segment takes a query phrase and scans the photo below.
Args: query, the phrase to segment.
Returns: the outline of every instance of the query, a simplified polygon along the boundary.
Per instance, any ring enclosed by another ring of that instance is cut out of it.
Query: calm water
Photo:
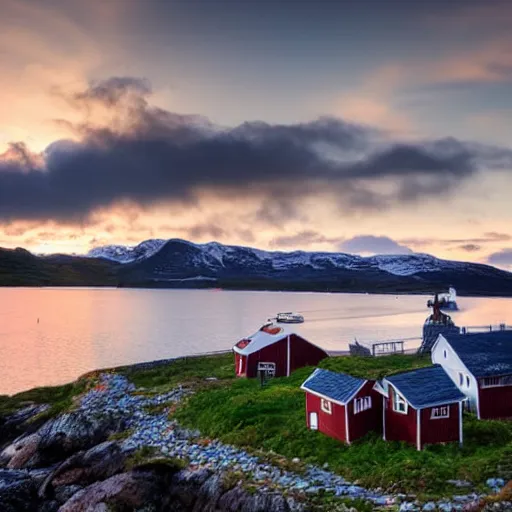
[[[36,386],[57,384],[67,382],[92,369],[230,348],[239,339],[256,331],[265,320],[279,311],[300,311],[307,320],[296,328],[311,341],[331,350],[343,350],[354,337],[360,340],[383,339],[420,336],[422,325],[429,312],[426,306],[427,296],[407,296],[227,291],[194,290],[66,289],[0,288],[0,393],[9,394]],[[512,324],[512,299],[490,298],[458,298],[461,311],[451,314],[458,325],[479,325],[504,322]]]

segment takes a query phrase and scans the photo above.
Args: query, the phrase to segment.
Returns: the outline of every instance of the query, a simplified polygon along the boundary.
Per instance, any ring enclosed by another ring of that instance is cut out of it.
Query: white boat
[[[303,323],[305,318],[301,315],[297,313],[289,312],[285,312],[283,313],[278,313],[275,319],[277,321],[275,322],[284,323]]]

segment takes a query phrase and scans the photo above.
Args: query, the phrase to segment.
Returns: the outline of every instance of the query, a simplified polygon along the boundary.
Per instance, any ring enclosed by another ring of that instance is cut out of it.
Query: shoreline
[[[122,285],[114,286],[110,284],[84,285],[64,285],[52,284],[50,285],[23,285],[19,286],[13,285],[0,285],[0,290],[5,289],[12,289],[29,290],[33,289],[76,290],[86,289],[97,290],[142,290],[151,291],[156,290],[195,291],[210,291],[214,290],[232,292],[251,292],[274,293],[335,294],[385,296],[395,295],[396,296],[430,296],[436,293],[441,293],[432,290],[390,291],[381,290],[377,291],[305,289],[281,288],[282,289],[249,287],[247,288],[229,287],[191,287],[169,286],[150,286]],[[467,298],[504,298],[502,299],[512,298],[512,292],[471,292],[467,293],[457,291],[457,296]]]

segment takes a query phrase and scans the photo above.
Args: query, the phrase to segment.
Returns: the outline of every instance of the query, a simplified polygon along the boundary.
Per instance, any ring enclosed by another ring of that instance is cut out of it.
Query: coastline
[[[212,436],[210,415],[222,402],[226,416],[239,413],[226,407],[228,403],[238,404],[249,389],[253,401],[267,408],[267,395],[283,392],[282,398],[289,401],[291,388],[301,404],[304,397],[298,386],[310,369],[298,370],[290,378],[277,379],[268,390],[257,382],[234,378],[231,352],[215,353],[152,361],[88,372],[74,382],[60,387],[37,389],[22,393],[13,418],[24,420],[14,433],[22,436],[0,454],[0,479],[14,479],[20,493],[19,485],[37,486],[46,503],[52,500],[52,492],[62,500],[62,511],[74,511],[77,503],[101,497],[112,501],[128,499],[124,491],[117,495],[112,489],[136,486],[138,490],[129,500],[149,499],[154,500],[182,500],[179,510],[199,511],[215,502],[215,511],[231,511],[220,504],[235,494],[246,504],[257,498],[258,502],[268,503],[267,508],[254,510],[313,511],[426,510],[457,510],[457,504],[479,506],[479,510],[508,510],[494,507],[494,501],[509,506],[500,498],[505,481],[494,473],[484,482],[467,483],[450,468],[439,466],[439,474],[430,473],[436,466],[424,470],[441,483],[450,476],[455,480],[436,491],[411,488],[418,479],[412,474],[404,479],[393,475],[399,468],[401,458],[417,465],[421,472],[426,460],[414,448],[382,446],[391,449],[389,461],[383,460],[373,469],[378,472],[372,477],[357,458],[366,452],[364,445],[354,445],[348,450],[330,438],[305,430],[300,406],[294,412],[298,420],[290,453],[280,440],[277,453],[259,443],[246,445],[247,435],[240,431],[240,438],[233,437],[232,432]],[[375,361],[388,369],[426,363],[414,356],[393,356]],[[305,449],[331,456],[349,457],[341,467],[322,456],[313,461],[296,446],[295,436],[299,439],[307,434]],[[356,358],[332,358],[329,363],[352,364],[362,368],[369,361]],[[43,470],[54,456],[63,461],[58,466]],[[443,447],[447,457],[455,456],[450,447]],[[438,450],[430,454],[441,461],[444,457]],[[488,499],[493,499],[492,508],[485,508]],[[382,440],[366,440],[381,446]],[[0,418],[5,407],[0,399]],[[65,439],[53,435],[64,431]],[[21,413],[32,407],[32,414]],[[215,489],[213,496],[207,489],[211,487]],[[281,416],[277,415],[278,425],[282,423]],[[351,463],[352,455],[361,452]],[[158,481],[158,492],[152,485]],[[149,486],[153,493],[145,494]],[[68,447],[61,455],[62,446]]]

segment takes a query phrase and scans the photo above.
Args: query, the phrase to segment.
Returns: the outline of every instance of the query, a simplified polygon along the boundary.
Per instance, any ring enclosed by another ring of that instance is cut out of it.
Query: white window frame
[[[512,385],[512,375],[510,376],[487,377],[480,379],[480,387],[483,388],[501,387],[508,386]]]
[[[332,414],[332,402],[323,398],[321,398],[321,410],[327,414]]]
[[[433,408],[431,410],[431,419],[438,419],[449,418],[450,416],[450,407],[451,406],[447,405],[446,406],[442,406]]]
[[[372,408],[372,401],[371,396],[367,396],[363,397],[354,399],[354,414],[357,414],[364,411]]]
[[[402,414],[408,414],[408,404],[404,397],[402,395],[395,391],[393,395],[393,411]],[[399,407],[403,406],[403,410]]]

